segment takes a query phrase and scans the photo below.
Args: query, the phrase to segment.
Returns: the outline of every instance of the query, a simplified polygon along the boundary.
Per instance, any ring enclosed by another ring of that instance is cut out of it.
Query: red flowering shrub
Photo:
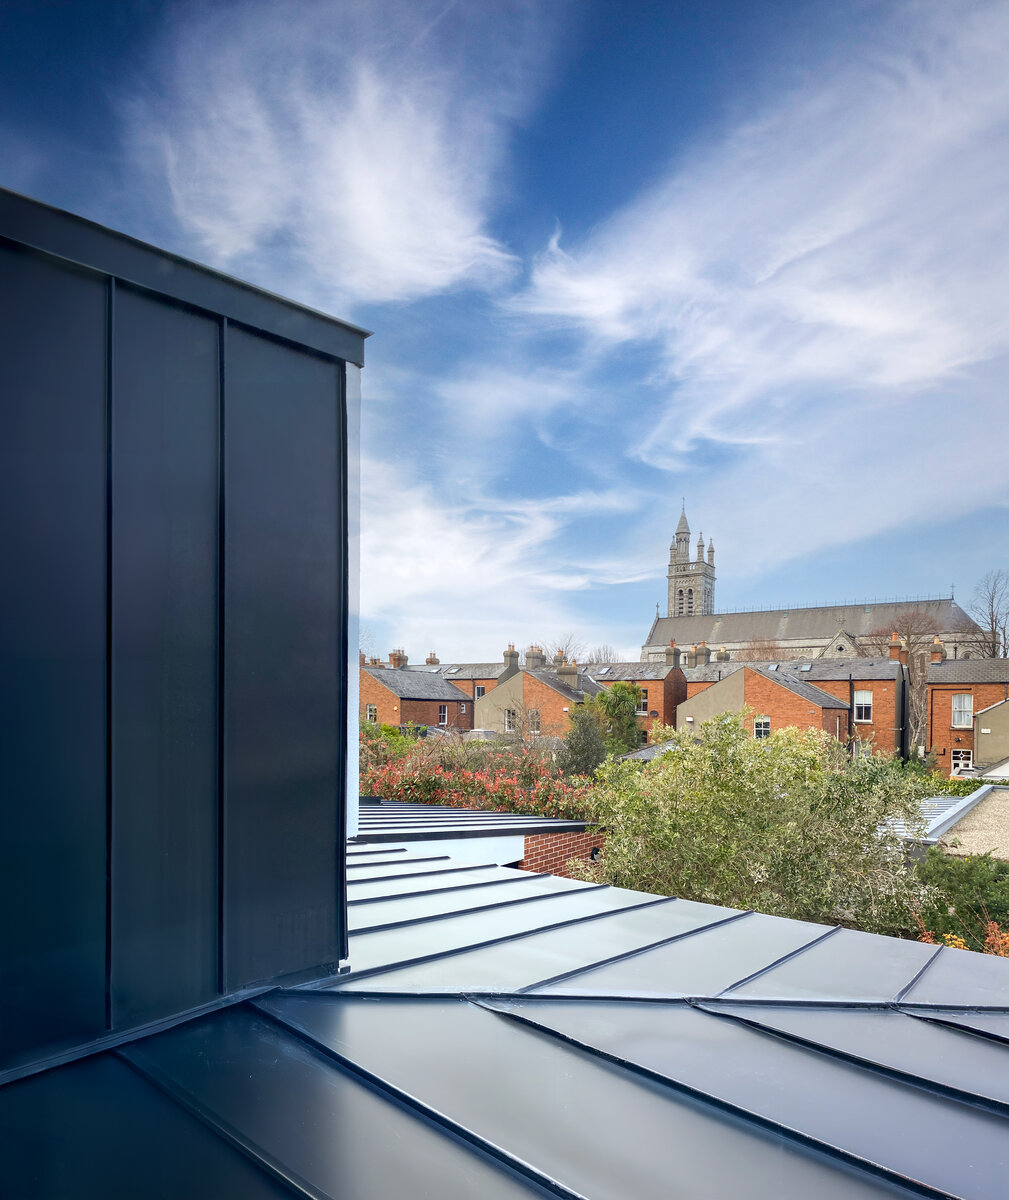
[[[360,790],[363,795],[376,795],[389,800],[473,808],[579,820],[592,820],[590,781],[568,780],[548,757],[534,753],[495,748],[488,744],[418,741],[407,754],[397,754],[383,746],[382,740],[362,735],[360,753]]]

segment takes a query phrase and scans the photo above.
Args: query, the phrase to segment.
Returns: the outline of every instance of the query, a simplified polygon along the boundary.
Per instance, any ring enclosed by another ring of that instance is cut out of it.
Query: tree
[[[762,637],[754,637],[743,647],[737,652],[736,656],[739,661],[758,662],[784,661],[793,657],[791,653],[786,652],[782,646],[772,638]]]
[[[585,661],[585,643],[578,639],[573,632],[566,632],[552,639],[544,639],[539,642],[547,659],[548,665],[559,653],[567,662],[578,662]]]
[[[638,748],[641,744],[641,730],[637,719],[640,690],[628,682],[618,681],[609,688],[605,688],[588,702],[599,716],[607,752],[618,755]]]
[[[593,773],[606,756],[606,746],[598,713],[592,706],[581,705],[576,708],[570,717],[570,727],[564,746],[558,755],[557,764],[565,775],[588,775]]]
[[[585,661],[591,663],[614,663],[622,661],[618,652],[614,647],[608,644],[601,644],[588,650]]]
[[[1002,569],[987,571],[976,585],[968,611],[982,629],[976,640],[979,652],[983,657],[1006,657],[1009,652],[1009,573]]]
[[[900,764],[881,754],[850,759],[837,741],[821,730],[782,729],[759,741],[748,734],[738,713],[724,713],[694,730],[674,733],[669,751],[650,762],[610,762],[600,768],[593,797],[599,822],[609,831],[602,859],[582,870],[583,877],[619,886],[801,919],[839,923],[877,932],[912,933],[914,907],[926,900],[925,889],[907,862],[903,842],[887,823],[897,817],[918,830],[921,818],[912,779]]]
[[[891,627],[876,629],[859,638],[857,647],[861,657],[888,657],[893,634],[897,634],[902,650],[906,651],[907,679],[907,706],[906,725],[908,746],[913,753],[915,747],[924,747],[927,709],[927,675],[936,635],[940,632],[939,623],[928,610],[916,606],[902,611]]]

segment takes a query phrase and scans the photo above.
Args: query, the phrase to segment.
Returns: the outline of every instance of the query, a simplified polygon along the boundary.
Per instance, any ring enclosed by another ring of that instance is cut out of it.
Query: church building
[[[684,505],[669,552],[667,615],[656,615],[640,654],[643,662],[664,661],[667,648],[674,642],[684,655],[682,665],[701,666],[711,661],[758,657],[763,659],[838,658],[879,654],[881,643],[895,630],[903,632],[909,623],[939,635],[949,658],[977,657],[979,628],[952,597],[916,600],[717,613],[714,602],[715,574],[713,541],[698,537],[695,556],[691,558],[691,533]]]

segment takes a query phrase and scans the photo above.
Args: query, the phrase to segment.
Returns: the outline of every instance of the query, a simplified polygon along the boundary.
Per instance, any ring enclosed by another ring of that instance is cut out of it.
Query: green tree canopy
[[[890,758],[880,755],[850,759],[837,741],[819,730],[783,729],[760,741],[746,734],[739,714],[725,713],[691,731],[674,733],[670,749],[651,763],[611,762],[600,768],[594,806],[609,834],[602,859],[588,868],[590,877],[620,886],[807,920],[846,924],[878,932],[913,932],[912,911],[924,900],[924,887],[907,864],[903,843],[886,825],[897,816],[913,827],[920,818],[913,783]]]
[[[605,688],[588,702],[588,706],[595,710],[599,718],[607,752],[618,756],[641,746],[641,732],[637,717],[637,711],[640,693],[638,688],[628,682],[618,681],[609,688]]]
[[[570,718],[570,727],[563,747],[558,756],[558,766],[567,775],[591,775],[606,756],[606,746],[598,713],[593,707],[584,705],[576,708]]]

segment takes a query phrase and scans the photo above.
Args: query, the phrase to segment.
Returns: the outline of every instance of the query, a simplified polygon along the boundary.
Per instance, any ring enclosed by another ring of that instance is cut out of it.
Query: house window
[[[854,690],[854,718],[855,722],[860,722],[871,723],[872,719],[872,690]]]
[[[639,689],[637,711],[638,715],[647,715],[648,711],[648,693],[647,689]]]
[[[475,685],[474,692],[474,696],[476,700],[484,696],[485,692],[485,685]]]
[[[966,769],[971,769],[973,765],[972,758],[972,750],[957,750],[955,749],[951,751],[951,769],[953,776]]]
[[[765,716],[761,716],[754,719],[754,738],[759,739],[765,739],[770,737],[770,719]]]
[[[460,714],[466,713],[467,707],[466,703],[464,702],[459,704],[459,710]]]
[[[972,708],[973,697],[971,693],[953,694],[952,701],[952,727],[957,728],[971,728],[973,715]]]
[[[539,735],[541,731],[540,710],[530,710],[528,722],[530,735]]]
[[[448,708],[447,704],[439,705],[439,717],[438,724],[441,726],[447,726],[448,722]]]
[[[366,720],[370,723],[377,723],[377,706],[374,704],[368,704],[366,707]]]
[[[515,710],[509,709],[504,710],[504,726],[505,732],[514,732],[516,716]]]

